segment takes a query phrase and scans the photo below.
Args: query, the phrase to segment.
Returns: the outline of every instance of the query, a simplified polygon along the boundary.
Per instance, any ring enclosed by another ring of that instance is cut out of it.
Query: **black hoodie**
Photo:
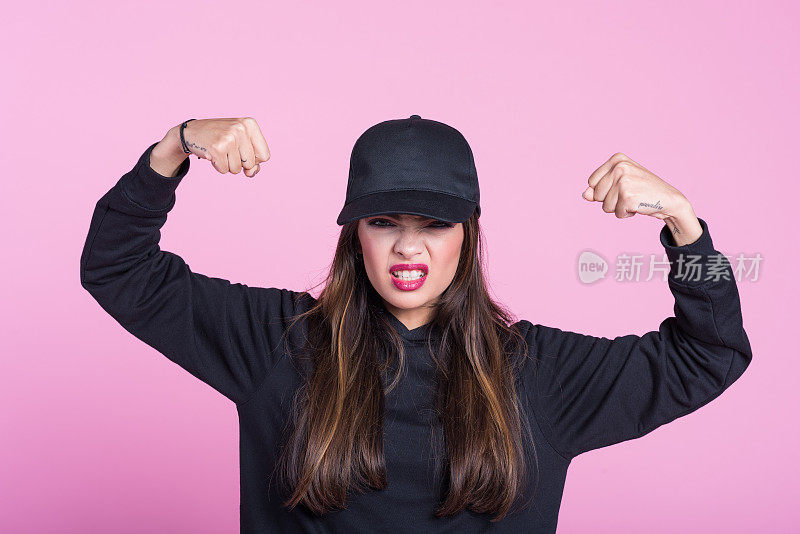
[[[304,325],[286,331],[294,315],[309,308],[314,297],[287,289],[253,287],[193,272],[180,256],[159,248],[160,230],[175,202],[175,189],[190,167],[187,157],[174,178],[160,175],[148,165],[153,142],[134,165],[96,204],[80,261],[80,283],[104,309],[129,332],[235,403],[240,427],[240,516],[242,533],[285,532],[460,532],[554,533],[568,466],[574,457],[586,451],[637,438],[712,401],[742,375],[753,355],[743,326],[738,291],[729,262],[724,257],[712,276],[715,251],[705,220],[699,219],[704,233],[693,243],[677,247],[666,225],[660,231],[660,240],[672,264],[667,284],[674,297],[674,315],[663,320],[657,329],[640,336],[594,337],[520,320],[515,324],[530,346],[516,381],[525,415],[530,421],[535,449],[527,451],[526,462],[539,483],[531,506],[492,524],[491,515],[464,510],[454,517],[437,518],[433,515],[442,494],[433,443],[443,435],[433,409],[434,369],[426,340],[430,324],[409,331],[396,317],[384,309],[391,324],[404,339],[408,367],[399,386],[387,395],[384,434],[388,487],[383,490],[348,494],[347,507],[318,518],[300,506],[289,512],[282,507],[274,469],[290,413],[293,396],[303,377],[292,357],[304,338]],[[679,277],[678,254],[702,254],[703,271],[697,281]]]

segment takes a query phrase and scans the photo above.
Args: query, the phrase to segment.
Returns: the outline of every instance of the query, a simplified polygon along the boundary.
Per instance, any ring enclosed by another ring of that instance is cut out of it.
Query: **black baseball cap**
[[[369,216],[393,213],[415,214],[453,223],[465,222],[475,211],[480,217],[479,188],[472,150],[463,135],[453,127],[431,119],[423,119],[417,114],[405,119],[392,119],[377,124],[367,129],[356,141],[351,154],[345,203],[337,219],[338,226]]]

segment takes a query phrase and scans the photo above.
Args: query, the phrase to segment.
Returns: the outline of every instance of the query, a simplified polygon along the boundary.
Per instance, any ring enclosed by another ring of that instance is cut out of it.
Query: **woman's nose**
[[[425,248],[420,238],[409,233],[410,234],[405,234],[398,239],[394,247],[395,252],[407,258],[412,257],[420,253]]]

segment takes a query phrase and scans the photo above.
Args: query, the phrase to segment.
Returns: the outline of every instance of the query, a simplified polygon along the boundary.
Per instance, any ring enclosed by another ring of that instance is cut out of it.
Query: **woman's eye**
[[[380,227],[386,227],[395,226],[392,222],[385,219],[372,219],[368,224],[373,226]],[[436,222],[432,223],[428,227],[435,228],[453,228],[454,224],[441,221]]]

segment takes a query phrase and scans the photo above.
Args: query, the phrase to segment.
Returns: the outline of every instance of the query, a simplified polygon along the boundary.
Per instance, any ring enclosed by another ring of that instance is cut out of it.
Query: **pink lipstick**
[[[416,264],[395,264],[390,267],[390,273],[392,281],[397,288],[404,291],[410,291],[418,289],[423,285],[428,273],[428,266],[425,264],[418,263]],[[395,276],[395,273],[401,273],[404,271],[415,271],[418,270],[422,272],[422,276],[415,279],[405,279]]]

